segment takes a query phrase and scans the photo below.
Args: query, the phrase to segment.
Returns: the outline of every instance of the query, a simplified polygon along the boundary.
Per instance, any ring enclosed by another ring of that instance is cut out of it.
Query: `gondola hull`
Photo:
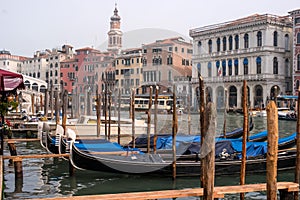
[[[72,164],[76,167],[84,169],[97,171],[117,173],[136,174],[156,174],[166,176],[172,176],[172,162],[160,159],[158,154],[156,154],[157,157],[151,159],[151,155],[144,154],[146,159],[139,160],[139,158],[135,159],[139,155],[134,155],[129,152],[127,156],[115,155],[92,154],[81,150],[77,148],[73,145],[71,149],[71,154]],[[231,175],[240,173],[241,160],[216,160],[215,165],[215,175]],[[176,168],[177,175],[188,176],[200,175],[201,162],[195,160],[188,161],[177,161]],[[258,158],[256,159],[248,159],[246,162],[246,169],[247,173],[251,173],[266,172],[266,158]],[[292,169],[295,167],[296,157],[296,153],[292,153],[284,155],[278,155],[278,170]]]

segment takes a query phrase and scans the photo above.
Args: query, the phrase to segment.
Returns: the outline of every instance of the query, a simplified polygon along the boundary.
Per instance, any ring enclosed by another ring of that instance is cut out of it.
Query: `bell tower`
[[[120,29],[120,21],[121,19],[118,13],[117,5],[115,4],[114,14],[110,19],[110,29],[108,33],[108,48],[107,50],[116,53],[114,54],[118,54],[119,53],[122,46],[122,36],[123,34],[121,30]]]

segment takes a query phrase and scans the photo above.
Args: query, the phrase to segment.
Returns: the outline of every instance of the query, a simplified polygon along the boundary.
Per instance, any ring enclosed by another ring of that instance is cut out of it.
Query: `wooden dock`
[[[136,200],[156,199],[171,198],[194,197],[199,197],[204,195],[203,188],[194,188],[190,189],[172,190],[167,190],[144,192],[140,192],[124,193],[114,194],[92,195],[67,197],[42,198],[38,200],[67,200],[65,199],[74,200],[87,200],[85,199],[94,200]],[[226,194],[241,193],[261,191],[267,191],[267,186],[265,182],[261,184],[254,184],[231,186],[220,186],[214,188],[214,198],[224,198]],[[299,186],[297,183],[289,182],[278,182],[277,187],[280,193],[281,197],[280,199],[288,199],[281,195],[285,192],[299,192]],[[39,199],[34,199],[37,200]]]

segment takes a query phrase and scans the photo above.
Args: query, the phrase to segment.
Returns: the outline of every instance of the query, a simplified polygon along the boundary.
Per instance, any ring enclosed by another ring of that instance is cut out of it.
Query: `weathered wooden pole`
[[[224,92],[225,99],[224,104],[224,116],[223,131],[223,137],[226,138],[226,119],[227,115],[226,117],[227,111],[227,90],[225,87]]]
[[[99,91],[98,91],[99,89],[97,84],[96,86],[96,107],[97,123],[97,137],[100,137],[101,129],[101,96],[99,95]]]
[[[215,164],[215,147],[216,125],[216,118],[217,114],[215,106],[212,102],[208,102],[206,107],[205,112],[207,123],[206,130],[204,136],[204,140],[201,149],[200,157],[202,158],[203,176],[204,194],[203,199],[206,200],[210,200],[214,199],[214,186]]]
[[[173,112],[172,129],[172,150],[173,158],[172,167],[173,171],[172,176],[174,181],[176,178],[176,136],[178,128],[178,123],[176,107],[176,88],[174,84],[173,89]]]
[[[277,170],[278,148],[278,114],[277,107],[274,101],[270,101],[270,102],[267,106],[267,125],[268,137],[267,139],[268,145],[267,162],[266,167],[267,173],[266,177],[267,181],[267,199],[277,199]]]
[[[297,112],[297,128],[296,126],[297,134],[297,141],[296,145],[297,151],[296,163],[295,172],[295,183],[298,183],[299,185],[300,173],[300,86],[298,89]],[[297,200],[299,199],[299,194],[300,193],[296,192],[294,194],[294,199]]]
[[[157,127],[157,122],[158,106],[158,98],[159,86],[156,85],[155,89],[155,93],[154,106],[155,106],[154,109],[154,131],[153,146],[153,151],[156,155],[157,146],[156,148],[157,144],[157,134],[158,136]]]
[[[8,144],[9,149],[11,157],[12,156],[16,156],[17,154],[17,152],[15,142],[13,142],[9,141]],[[11,158],[9,161],[12,165],[13,161]]]
[[[190,94],[188,94],[187,99],[187,103],[188,117],[188,135],[192,134],[191,133],[191,117],[190,106],[191,108],[190,103]]]
[[[136,90],[132,89],[132,93],[131,104],[131,109],[132,113],[131,111],[132,123],[132,136],[133,148],[135,148],[135,91]]]
[[[152,86],[150,86],[149,97],[148,108],[147,117],[148,115],[147,122],[147,153],[150,153],[150,146],[151,140],[150,142],[151,126],[151,115],[152,99]]]
[[[43,111],[43,97],[41,93],[40,96],[40,111]],[[45,110],[44,109],[44,111],[45,111]]]
[[[31,111],[33,116],[34,114],[34,109],[35,99],[35,95],[33,94],[31,94]]]
[[[50,101],[51,115],[51,119],[52,121],[54,116],[53,112],[54,104],[56,103],[53,102],[54,94],[53,88],[53,84],[51,81],[50,95]]]
[[[49,98],[48,100],[49,96],[48,93],[48,89],[45,90],[44,106],[44,115],[47,119],[48,117],[48,113],[49,107],[48,109],[49,102]]]
[[[206,125],[207,125],[205,113],[205,100],[204,83],[203,79],[200,75],[199,78],[199,102],[200,120],[200,124],[201,142],[201,147],[203,144],[204,138],[206,130],[207,130]],[[201,159],[201,175],[200,179],[202,187],[205,188],[206,186],[204,181],[204,170],[203,172],[204,166],[203,168],[204,161],[205,160]]]
[[[16,157],[13,159],[15,174],[15,178],[18,179],[16,178],[21,178],[23,177],[22,162],[22,158]]]
[[[68,98],[68,94],[67,90],[65,90],[63,91],[62,106],[62,126],[64,130],[64,135],[66,135],[66,130],[67,130],[66,126],[67,116],[67,110]]]
[[[132,102],[135,100],[132,100],[132,94],[130,94],[130,99],[129,112],[129,119],[133,118],[132,117]]]
[[[121,135],[121,126],[120,122],[121,106],[121,91],[119,87],[118,92],[118,144],[121,144],[121,137],[120,139]]]
[[[57,89],[55,92],[55,108],[56,120],[56,124],[57,126],[60,122],[60,111],[59,107],[60,109],[59,102],[59,97]]]
[[[108,107],[109,120],[108,121],[108,139],[110,142],[111,134],[111,111],[112,97],[112,93],[113,92],[109,91]]]
[[[105,137],[106,141],[108,139],[107,126],[107,83],[105,83],[104,99],[104,114],[103,112],[104,116],[104,122],[105,124],[104,123],[105,129]]]
[[[243,82],[243,113],[244,117],[243,128],[242,149],[242,160],[241,164],[240,181],[240,185],[244,185],[245,184],[246,166],[246,143],[248,132],[248,115],[247,100],[248,94],[247,87],[247,83],[245,79]],[[244,199],[245,194],[243,193],[240,194],[240,199]]]

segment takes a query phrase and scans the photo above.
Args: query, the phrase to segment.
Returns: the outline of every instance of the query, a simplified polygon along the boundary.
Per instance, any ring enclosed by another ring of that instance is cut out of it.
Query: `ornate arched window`
[[[208,77],[212,77],[212,66],[211,62],[208,62],[207,69],[208,67]]]
[[[211,53],[212,53],[212,42],[211,38],[208,42],[208,52]]]
[[[233,39],[231,35],[230,35],[228,39],[229,45],[229,50],[232,50],[233,46]]]
[[[220,50],[220,44],[221,42],[219,37],[216,42],[217,44],[217,52],[221,51]]]
[[[256,72],[257,74],[261,74],[261,57],[257,57],[256,60]]]
[[[278,61],[277,57],[274,57],[273,62],[273,74],[278,74]]]
[[[238,59],[236,59],[234,60],[234,64],[235,70],[234,68],[235,74],[236,75],[240,74],[239,73],[239,63]]]
[[[278,46],[278,32],[276,31],[274,31],[273,38],[273,44],[274,46]]]
[[[232,74],[232,60],[230,60],[232,59],[228,60],[228,75],[231,76]]]
[[[289,60],[287,57],[285,60],[285,75],[288,76],[290,75],[289,64],[290,66],[289,61]]]
[[[226,37],[223,37],[223,51],[226,51],[227,40]]]
[[[220,67],[220,61],[216,61],[216,76],[219,76],[220,74],[220,69],[219,71]]]
[[[225,76],[226,76],[226,60],[222,60],[222,75]]]
[[[235,49],[239,49],[239,36],[237,35],[235,35]]]
[[[287,33],[285,36],[285,50],[288,51],[289,51],[289,36]]]
[[[249,48],[249,35],[246,33],[244,36],[244,48]]]
[[[198,77],[201,76],[201,64],[199,63],[198,62],[197,67]]]
[[[262,46],[262,33],[263,32],[259,31],[257,33],[257,45],[258,47]]]
[[[300,54],[298,54],[297,57],[297,71],[300,71]]]
[[[248,59],[246,58],[245,57],[243,61],[244,69],[244,75],[247,75],[248,73]]]

